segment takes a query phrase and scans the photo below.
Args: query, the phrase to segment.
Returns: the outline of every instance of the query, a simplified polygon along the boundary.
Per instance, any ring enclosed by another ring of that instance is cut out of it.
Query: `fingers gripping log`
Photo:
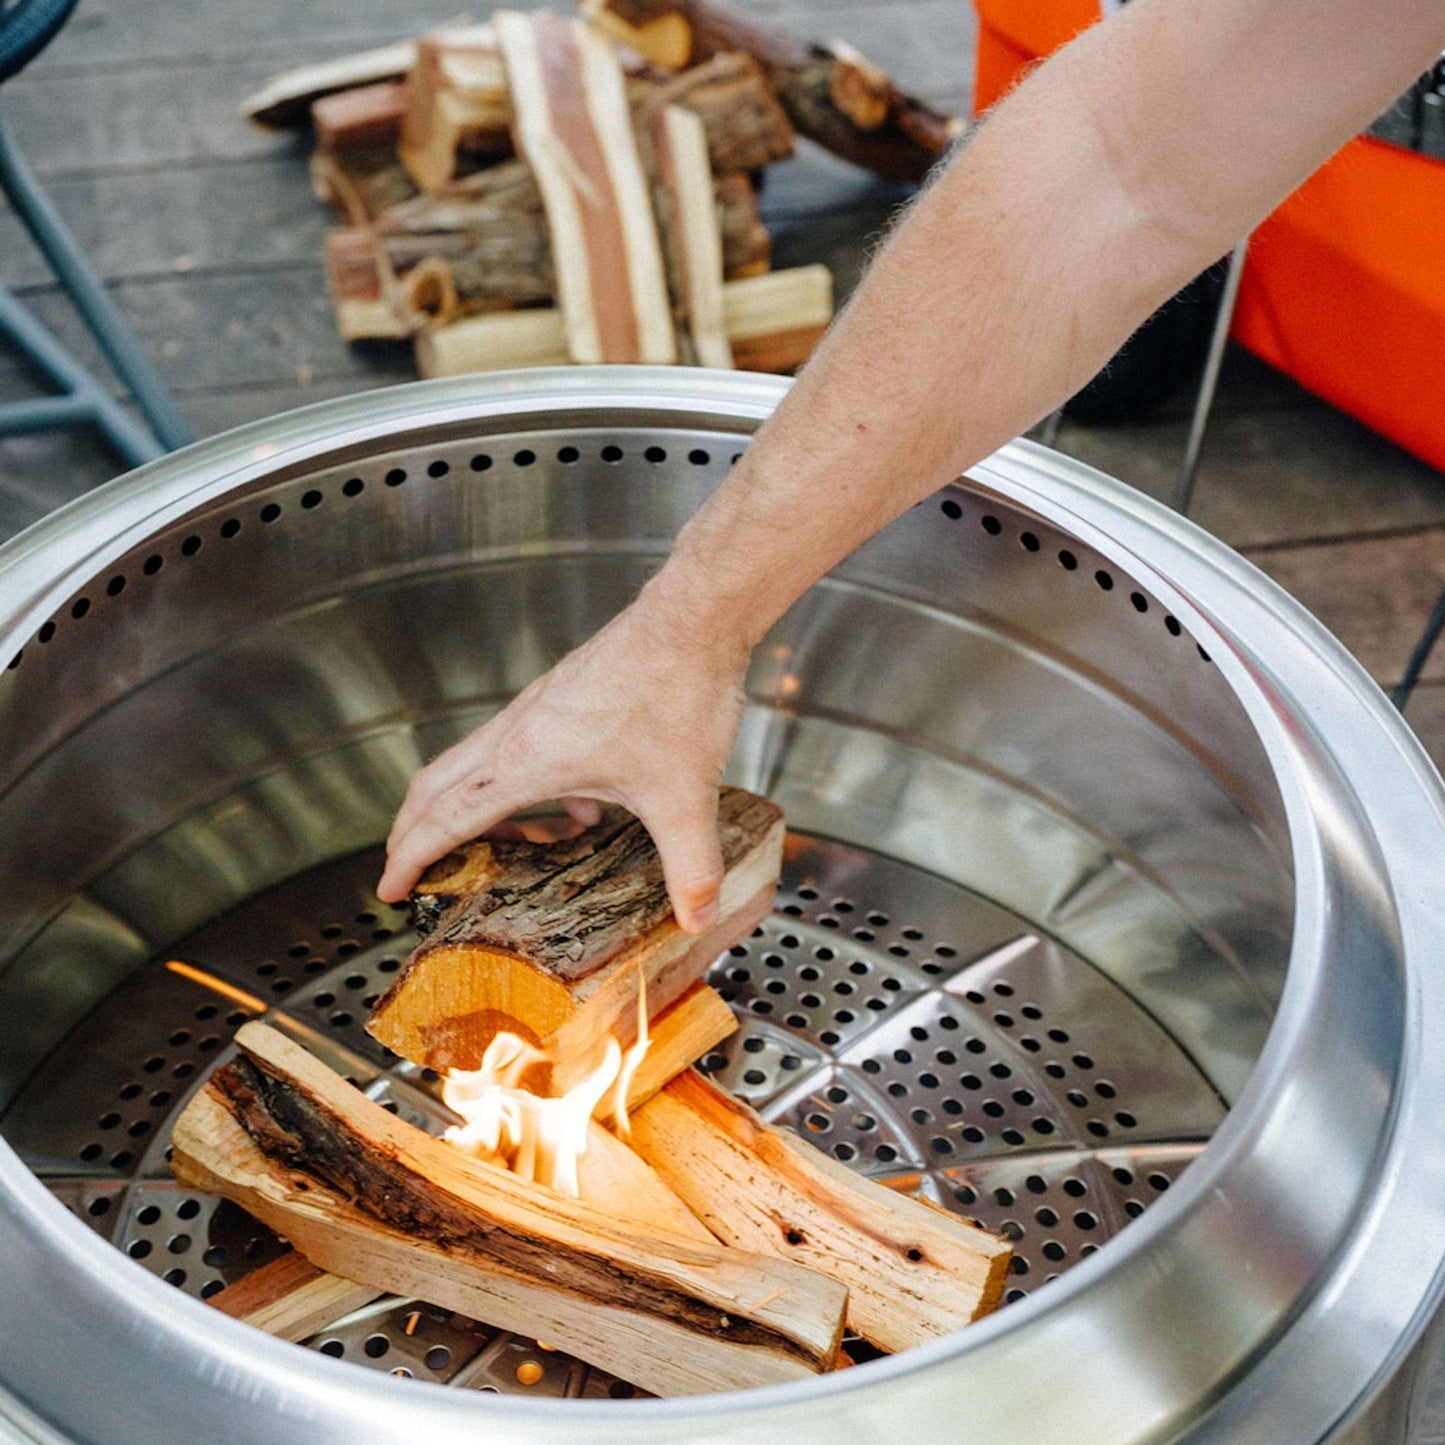
[[[655,1014],[681,996],[724,949],[749,933],[771,909],[781,862],[784,820],[774,803],[740,789],[726,788],[719,797],[719,834],[725,866],[717,928],[700,937],[684,933],[673,918],[655,845],[640,822],[618,809],[609,809],[599,825],[566,842],[476,841],[450,854],[424,874],[415,896],[422,925],[432,928],[375,1007],[367,1028],[381,1042],[413,1062],[439,1069],[477,1069],[487,1045],[499,1031],[513,1031],[552,1056],[554,1093],[568,1089],[598,1061],[609,1035],[625,1047],[636,1039],[638,994],[645,988],[648,1011]]]

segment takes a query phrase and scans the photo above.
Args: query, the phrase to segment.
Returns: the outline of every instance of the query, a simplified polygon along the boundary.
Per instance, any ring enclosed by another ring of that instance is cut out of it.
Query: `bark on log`
[[[918,182],[964,130],[963,122],[899,91],[887,75],[848,47],[809,45],[777,28],[762,25],[720,0],[577,0],[585,16],[617,41],[633,46],[659,66],[680,70],[725,52],[743,51],[754,56],[761,64],[796,130],[844,158],[891,180]]]
[[[609,809],[599,825],[566,842],[476,841],[447,856],[425,874],[414,896],[419,927],[432,927],[373,1010],[367,1030],[399,1055],[433,1068],[475,1069],[495,1033],[511,1030],[549,1053],[554,1063],[553,1092],[564,1092],[597,1063],[609,1036],[625,1047],[635,1040],[639,992],[645,988],[648,1009],[655,1014],[686,992],[722,950],[751,931],[773,906],[785,825],[775,804],[730,787],[719,796],[719,835],[726,869],[718,925],[702,938],[683,933],[673,918],[655,846],[640,822],[618,809]]]
[[[826,267],[812,266],[767,273],[726,283],[723,288],[724,318],[736,368],[747,370],[789,372],[802,365],[832,318],[831,276]],[[561,315],[553,309],[528,310],[470,317],[450,325],[419,331],[414,342],[418,369],[425,378],[526,366],[563,365],[568,359]]]
[[[677,106],[696,115],[705,127],[711,169],[715,175],[753,171],[794,154],[795,133],[760,64],[750,55],[725,52],[692,67],[646,92],[645,110],[649,112],[667,106]]]
[[[337,152],[318,150],[313,152],[309,162],[309,171],[313,190],[317,197],[329,205],[347,226],[364,226],[393,206],[407,202],[417,195],[416,187],[408,174],[395,158],[393,149],[388,145],[359,147]]]
[[[633,1116],[632,1145],[724,1243],[803,1262],[849,1287],[848,1327],[881,1349],[896,1351],[948,1334],[993,1309],[1001,1298],[1011,1255],[1010,1246],[985,1231],[860,1176],[794,1136],[764,1124],[753,1110],[722,1092],[693,1070],[680,1075]]]
[[[513,108],[506,75],[492,26],[450,27],[419,39],[415,63],[408,75],[406,108],[398,151],[401,160],[422,191],[437,191],[468,166],[509,155],[513,149],[511,130]]]
[[[516,148],[531,164],[542,193],[551,236],[558,305],[565,321],[570,359],[579,363],[672,363],[677,357],[660,250],[632,128],[623,74],[613,47],[584,25],[548,14],[498,11],[493,20],[512,92]]]
[[[365,1307],[384,1292],[325,1272],[292,1249],[239,1279],[207,1300],[217,1311],[285,1340],[298,1343],[353,1311]]]
[[[404,41],[376,49],[341,57],[331,61],[304,66],[273,76],[261,90],[242,103],[242,114],[253,123],[265,129],[297,129],[305,126],[310,118],[313,103],[323,97],[353,88],[385,81],[400,81],[415,63],[416,48],[413,41]]]
[[[476,1160],[396,1119],[275,1030],[253,1022],[236,1035],[244,1056],[216,1071],[183,1112],[174,1129],[174,1168],[185,1184],[223,1194],[274,1228],[318,1267],[392,1293],[414,1296],[550,1342],[658,1394],[690,1393],[799,1379],[828,1367],[837,1352],[847,1291],[805,1267],[674,1236],[625,1229],[610,1213],[540,1188]]]

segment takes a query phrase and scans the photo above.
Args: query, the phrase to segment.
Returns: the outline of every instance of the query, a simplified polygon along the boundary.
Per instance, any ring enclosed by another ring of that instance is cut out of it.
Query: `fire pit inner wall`
[[[1123,487],[1040,449],[1017,443],[900,519],[806,594],[757,650],[731,780],[775,797],[792,832],[778,914],[712,975],[745,1023],[738,1042],[703,1063],[723,1081],[851,1164],[886,1178],[911,1169],[935,1203],[1020,1231],[1032,1269],[999,1315],[935,1346],[786,1389],[672,1402],[618,1401],[577,1374],[555,1399],[492,1394],[480,1361],[433,1390],[268,1340],[189,1299],[202,1277],[186,1257],[163,1284],[144,1256],[188,1236],[170,1217],[163,1146],[171,1110],[228,1046],[226,1029],[176,1028],[153,1049],[142,1035],[186,961],[250,1000],[231,1021],[271,1009],[401,1107],[426,1113],[426,1097],[367,1050],[362,1001],[404,939],[406,922],[368,897],[381,841],[410,774],[625,606],[781,393],[771,379],[675,371],[578,369],[409,387],[303,411],[194,447],[84,498],[8,546],[0,583],[0,835],[0,1237],[19,1284],[0,1305],[0,1386],[35,1420],[73,1440],[226,1439],[383,1441],[423,1428],[436,1439],[595,1440],[826,1438],[839,1428],[951,1440],[1321,1439],[1381,1391],[1433,1310],[1445,1190],[1397,1168],[1441,1094],[1419,1039],[1445,1016],[1422,962],[1442,923],[1414,872],[1442,843],[1439,785],[1403,727],[1331,639],[1237,556]],[[132,1074],[159,1104],[100,1133],[107,1088]],[[107,1081],[78,1104],[76,1059]],[[206,1207],[211,1256],[234,1224]]]

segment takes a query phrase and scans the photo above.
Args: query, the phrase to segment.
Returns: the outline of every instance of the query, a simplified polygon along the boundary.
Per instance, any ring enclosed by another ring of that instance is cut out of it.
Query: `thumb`
[[[725,870],[717,830],[717,792],[711,790],[678,806],[637,813],[655,841],[661,858],[664,879],[677,921],[685,932],[703,935],[716,924],[719,913],[719,896]]]

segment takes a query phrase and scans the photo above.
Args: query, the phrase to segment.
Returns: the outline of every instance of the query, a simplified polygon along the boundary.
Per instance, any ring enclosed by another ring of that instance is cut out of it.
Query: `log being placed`
[[[655,845],[640,822],[619,809],[608,809],[601,824],[559,844],[494,839],[466,844],[427,870],[414,895],[419,926],[431,929],[376,1005],[367,1026],[372,1035],[402,1056],[435,1069],[475,1069],[498,1032],[513,1032],[552,1057],[552,1092],[564,1092],[597,1064],[610,1037],[625,1048],[636,1039],[639,995],[654,1015],[682,995],[724,949],[749,933],[773,907],[785,824],[775,804],[740,789],[724,788],[719,799],[719,834],[725,867],[717,927],[701,938],[681,931],[673,917]]]
[[[284,1036],[254,1021],[237,1032],[242,1055],[216,1071],[188,1105],[175,1126],[173,1167],[184,1184],[224,1195],[273,1228],[317,1267],[387,1292],[411,1296],[547,1341],[658,1394],[695,1393],[804,1378],[832,1365],[841,1335],[846,1289],[802,1266],[619,1222],[616,1211],[573,1200],[477,1160],[397,1119]]]
[[[661,68],[681,71],[725,52],[747,52],[760,62],[796,130],[843,158],[892,180],[919,182],[965,129],[963,122],[899,91],[887,75],[849,47],[810,45],[719,0],[577,0],[585,17],[618,42],[632,46]]]
[[[732,1245],[806,1263],[849,1287],[848,1328],[890,1353],[946,1335],[997,1307],[1012,1258],[1008,1243],[951,1215],[869,1181],[788,1132],[767,1126],[750,1107],[726,1095],[693,1070],[679,1075],[632,1117],[631,1143],[719,1238]]]

